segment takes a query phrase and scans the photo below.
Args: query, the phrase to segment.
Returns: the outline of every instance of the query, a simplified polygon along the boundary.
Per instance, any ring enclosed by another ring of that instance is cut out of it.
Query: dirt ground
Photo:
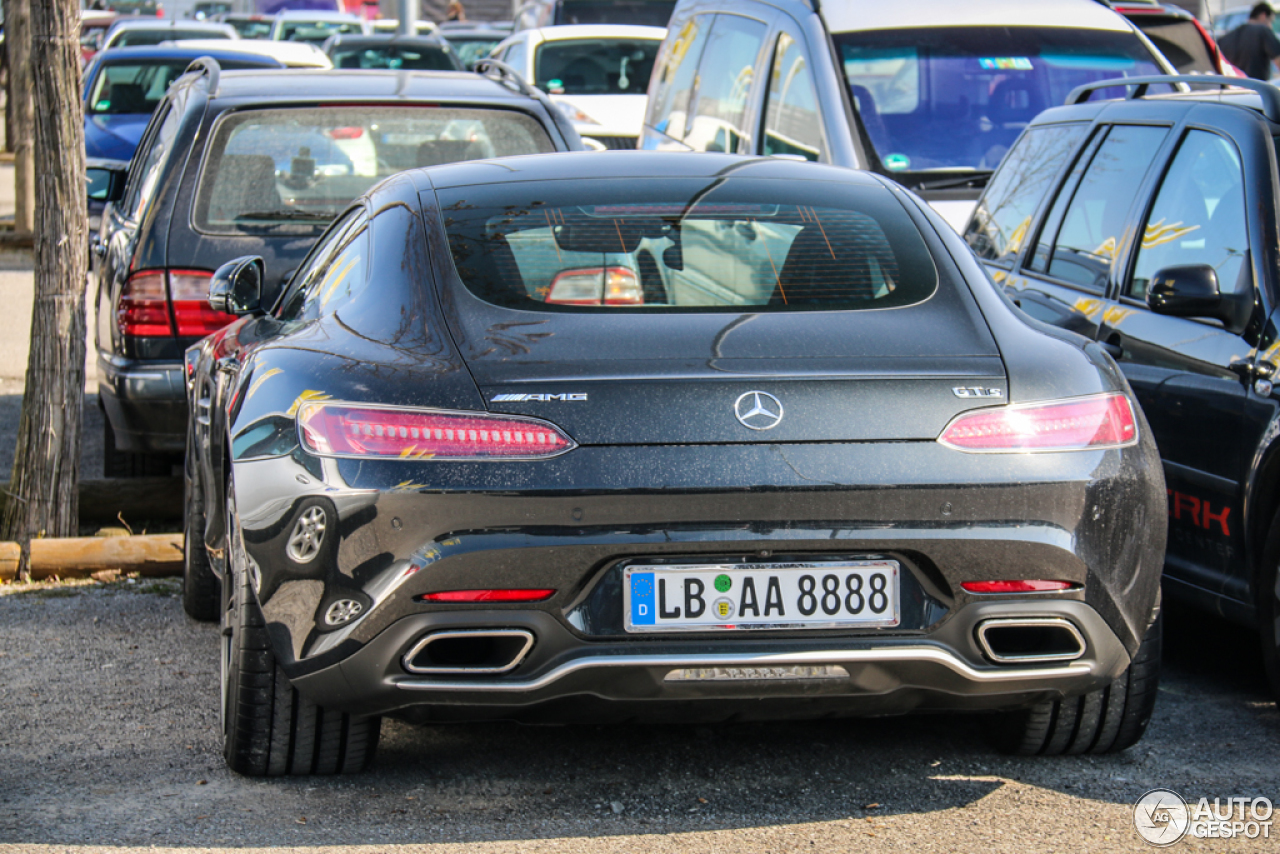
[[[188,850],[383,852],[409,847],[474,852],[1009,851],[1147,851],[1132,827],[1132,803],[1151,787],[1170,787],[1187,797],[1280,796],[1280,713],[1264,687],[1252,636],[1224,623],[1181,610],[1169,613],[1164,677],[1157,712],[1145,740],[1122,756],[1011,760],[988,751],[975,718],[954,716],[700,727],[525,727],[501,724],[415,727],[387,720],[379,756],[371,772],[347,778],[248,780],[226,771],[221,758],[217,707],[216,628],[186,619],[177,598],[177,580],[0,587],[0,852]],[[1187,839],[1174,848],[1217,852],[1278,850],[1275,842]]]

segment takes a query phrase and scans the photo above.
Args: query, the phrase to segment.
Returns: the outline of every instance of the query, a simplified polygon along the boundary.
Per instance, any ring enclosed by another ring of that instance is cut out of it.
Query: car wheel
[[[104,417],[103,456],[103,476],[108,478],[115,477],[171,477],[173,465],[173,457],[168,454],[155,454],[120,451],[116,447],[114,432],[108,419]]]
[[[1162,638],[1162,617],[1157,614],[1129,667],[1106,687],[1081,696],[1038,704],[1026,710],[994,716],[989,721],[989,734],[994,745],[1002,752],[1017,755],[1055,755],[1098,754],[1119,752],[1135,744],[1142,738],[1153,711],[1158,689]]]
[[[1265,672],[1275,696],[1280,699],[1280,511],[1272,521],[1264,551],[1260,576],[1257,610],[1259,620],[1261,648]]]
[[[268,638],[266,624],[252,588],[251,559],[245,550],[235,511],[234,497],[229,483],[225,590],[223,595],[220,661],[224,755],[230,769],[245,776],[269,776],[348,773],[366,770],[374,757],[380,729],[380,717],[356,717],[315,705],[294,689],[274,658]]]
[[[184,558],[182,590],[182,601],[185,612],[195,620],[210,622],[218,620],[220,612],[220,582],[210,565],[209,553],[204,546],[203,535],[205,524],[204,494],[195,481],[192,471],[196,464],[189,448],[184,474],[183,546]]]

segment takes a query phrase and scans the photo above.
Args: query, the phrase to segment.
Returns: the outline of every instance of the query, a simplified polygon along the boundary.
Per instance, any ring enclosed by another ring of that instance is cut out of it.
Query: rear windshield
[[[616,40],[593,39],[544,42],[538,49],[535,67],[536,85],[552,94],[580,95],[615,94],[646,94],[656,54],[662,41],[654,39]]]
[[[901,176],[932,170],[993,170],[1023,128],[1043,109],[1062,104],[1074,87],[1105,79],[1161,73],[1150,53],[1135,33],[1057,28],[1012,28],[964,27],[855,32],[834,34],[853,101],[882,167]],[[1096,91],[1092,99],[1124,98],[1123,87]]]
[[[363,34],[363,26],[357,22],[297,21],[282,24],[279,39],[289,41],[299,41],[316,44],[321,44],[331,36],[341,34]]]
[[[373,46],[336,47],[330,55],[334,67],[343,69],[448,70],[461,70],[461,65],[457,63],[451,51],[442,46],[377,45]]]
[[[153,112],[168,88],[190,65],[191,59],[147,60],[129,63],[119,62],[104,66],[97,75],[86,103],[87,112],[91,114],[144,114]],[[224,70],[240,68],[263,68],[263,61],[218,60]]]
[[[264,39],[269,37],[273,22],[269,19],[256,20],[250,19],[231,19],[226,22],[236,30],[243,39]]]
[[[438,193],[452,255],[459,277],[474,295],[491,303],[515,309],[561,311],[777,311],[888,308],[919,302],[934,292],[938,278],[927,247],[904,209],[884,188],[722,177],[713,180],[661,179],[495,185],[451,189]]]
[[[465,68],[469,68],[475,62],[488,56],[492,50],[502,40],[498,38],[463,37],[451,35],[447,39],[453,47],[460,61]]]
[[[216,125],[200,177],[193,219],[199,230],[227,234],[288,232],[317,233],[352,200],[382,178],[406,169],[464,160],[553,151],[554,145],[536,119],[515,110],[438,107],[310,107],[244,111],[226,114]]]
[[[1217,70],[1213,57],[1195,22],[1188,20],[1148,20],[1136,15],[1134,22],[1181,74],[1199,73],[1216,74]]]
[[[201,29],[196,30],[169,27],[153,29],[125,29],[118,32],[111,42],[111,47],[146,46],[155,46],[163,42],[188,39],[226,39],[231,37],[222,31]]]

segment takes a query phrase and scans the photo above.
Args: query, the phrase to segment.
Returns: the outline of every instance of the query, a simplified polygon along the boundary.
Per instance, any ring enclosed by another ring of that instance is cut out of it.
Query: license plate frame
[[[898,561],[884,558],[824,560],[777,560],[740,563],[628,564],[623,569],[623,629],[630,634],[673,632],[893,628],[901,622],[901,566]],[[702,610],[691,622],[683,612],[684,596],[693,591],[702,599]],[[800,597],[806,590],[801,577],[813,576],[814,610],[805,615]],[[747,577],[752,578],[753,609],[761,613],[743,615]],[[718,618],[712,608],[722,610],[721,600],[728,600],[732,609],[727,619]],[[871,596],[883,592],[884,609],[877,611],[872,607]],[[677,617],[672,618],[667,594],[679,600]],[[829,575],[836,576],[837,591],[832,591],[825,579]],[[838,594],[837,612],[829,611],[832,593]],[[696,578],[703,585],[700,591],[683,581]],[[882,586],[873,586],[875,574],[883,576]],[[777,587],[772,601],[778,608],[770,607],[766,600]],[[667,583],[677,580],[673,593],[668,593]],[[862,609],[853,611],[860,594]],[[860,586],[851,581],[855,576],[863,578]],[[651,584],[645,588],[645,575]]]

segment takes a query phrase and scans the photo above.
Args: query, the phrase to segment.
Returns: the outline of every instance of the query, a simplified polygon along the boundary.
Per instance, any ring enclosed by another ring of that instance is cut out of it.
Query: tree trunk
[[[0,538],[20,542],[23,554],[18,573],[26,577],[31,537],[66,536],[77,534],[78,516],[77,488],[85,378],[85,296],[87,257],[87,225],[82,104],[80,100],[79,37],[79,6],[77,0],[31,0],[32,46],[30,66],[34,80],[37,217],[34,230],[34,304],[27,375],[12,478]]]
[[[34,225],[34,124],[32,30],[32,0],[10,0],[5,5],[5,39],[9,69],[9,96],[12,106],[7,113],[7,119],[14,123],[9,137],[14,155],[15,177],[15,232],[32,232]]]

